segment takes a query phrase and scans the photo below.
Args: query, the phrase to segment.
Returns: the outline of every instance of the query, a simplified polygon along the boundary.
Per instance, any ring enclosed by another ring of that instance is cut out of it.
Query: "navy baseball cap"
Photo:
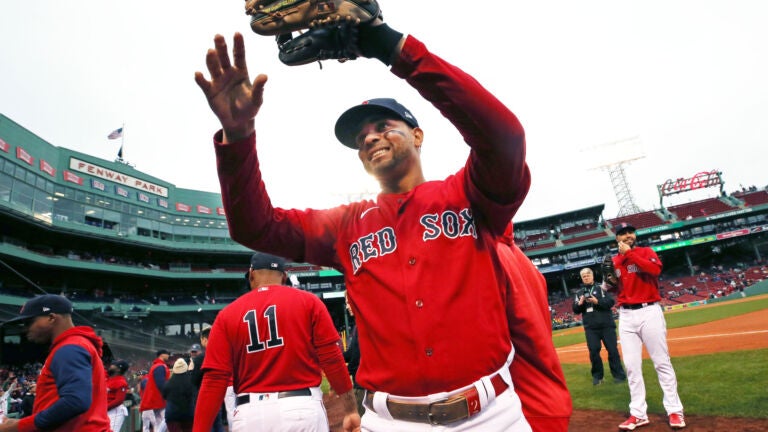
[[[201,345],[199,344],[194,344],[190,346],[189,352],[200,352],[202,349]]]
[[[335,125],[335,134],[337,138],[343,145],[356,150],[358,149],[355,140],[361,121],[367,117],[376,114],[392,115],[397,118],[405,122],[412,127],[418,127],[418,123],[416,119],[409,110],[392,98],[376,98],[364,101],[360,104],[349,109],[340,116]]]
[[[254,270],[259,270],[264,269],[278,271],[282,272],[285,271],[285,267],[286,261],[282,258],[277,256],[264,253],[257,253],[252,255],[250,262],[250,268]]]
[[[111,364],[117,367],[121,374],[123,374],[129,369],[129,365],[127,361],[123,360],[116,360],[111,363]]]
[[[73,311],[73,305],[68,299],[60,295],[50,294],[45,294],[33,298],[27,301],[21,308],[19,315],[3,323],[3,325],[16,322],[28,321],[39,316],[47,315],[52,313],[61,314],[71,314]]]
[[[631,224],[626,222],[621,222],[614,227],[615,229],[615,234],[618,235],[628,231],[635,232],[636,228]]]
[[[171,354],[169,350],[165,349],[158,349],[156,353],[156,357],[160,357],[159,356],[164,354],[169,355]]]

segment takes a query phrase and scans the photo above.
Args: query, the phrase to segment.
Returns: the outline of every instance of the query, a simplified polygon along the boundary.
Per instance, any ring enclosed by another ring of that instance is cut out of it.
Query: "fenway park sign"
[[[679,193],[705,188],[722,185],[721,172],[715,170],[707,172],[699,172],[689,178],[679,178],[675,180],[669,179],[657,187],[661,196],[667,196]]]

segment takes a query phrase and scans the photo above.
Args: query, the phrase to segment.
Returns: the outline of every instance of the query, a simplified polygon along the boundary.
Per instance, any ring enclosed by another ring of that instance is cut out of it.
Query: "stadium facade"
[[[176,187],[171,181],[149,175],[120,160],[108,161],[48,143],[0,113],[0,281],[0,321],[15,315],[26,300],[39,292],[62,293],[74,300],[78,321],[95,326],[121,358],[140,357],[162,347],[184,353],[203,323],[211,323],[220,309],[246,289],[243,276],[251,251],[230,239],[220,194]],[[666,272],[692,273],[718,259],[750,262],[761,261],[768,251],[768,194],[764,188],[715,197],[718,211],[705,211],[712,203],[704,201],[698,214],[682,208],[663,208],[621,218],[637,224],[639,237],[661,253]],[[515,241],[546,276],[551,297],[563,296],[578,285],[578,269],[588,266],[596,267],[603,255],[616,250],[611,228],[620,218],[605,219],[602,205],[528,221],[515,222]],[[300,287],[322,297],[342,333],[351,322],[344,308],[342,275],[334,270],[303,263],[291,263],[288,272]],[[3,329],[2,362],[20,361],[34,355],[15,329]]]

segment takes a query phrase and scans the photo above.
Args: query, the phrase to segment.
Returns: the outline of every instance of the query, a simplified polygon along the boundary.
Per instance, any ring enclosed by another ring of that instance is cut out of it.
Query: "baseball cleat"
[[[674,413],[669,415],[669,423],[670,427],[679,429],[684,428],[685,428],[686,425],[683,414],[679,413]]]
[[[648,418],[642,419],[638,418],[634,416],[630,416],[627,420],[618,426],[619,429],[624,430],[635,430],[636,428],[644,426],[649,424],[650,422]]]

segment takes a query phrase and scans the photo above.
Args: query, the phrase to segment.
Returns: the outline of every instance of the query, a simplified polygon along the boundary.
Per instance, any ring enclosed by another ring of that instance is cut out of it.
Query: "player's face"
[[[56,317],[52,314],[35,317],[26,324],[27,339],[32,342],[40,344],[49,344],[52,340],[51,336],[53,331],[53,324]]]
[[[621,233],[616,235],[616,237],[617,241],[622,242],[626,244],[631,247],[635,246],[636,240],[636,233],[633,231],[625,231]]]
[[[356,138],[358,149],[358,156],[367,172],[373,175],[378,179],[396,179],[407,175],[411,169],[419,167],[419,155],[423,134],[420,128],[412,128],[402,120],[377,116],[370,117],[364,121]]]

